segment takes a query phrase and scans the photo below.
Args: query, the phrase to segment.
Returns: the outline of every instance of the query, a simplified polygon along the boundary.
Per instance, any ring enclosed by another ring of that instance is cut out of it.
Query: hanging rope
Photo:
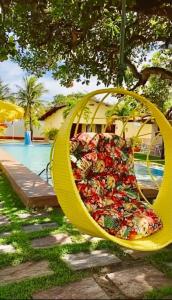
[[[121,21],[120,38],[120,50],[119,67],[119,71],[117,75],[117,85],[122,86],[122,84],[124,76],[125,69],[124,58],[124,54],[125,40],[125,36],[126,18],[126,0],[122,0],[122,7],[121,16],[122,20]]]

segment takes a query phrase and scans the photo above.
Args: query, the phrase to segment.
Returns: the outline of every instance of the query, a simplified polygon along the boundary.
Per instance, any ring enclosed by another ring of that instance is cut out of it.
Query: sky
[[[101,88],[99,89],[106,87],[102,84],[97,87],[96,82],[96,77],[92,77],[89,85],[84,85],[83,86],[81,82],[74,82],[74,86],[71,88],[67,88],[63,86],[60,85],[59,81],[53,79],[50,72],[48,72],[38,80],[43,83],[45,88],[49,91],[43,95],[43,100],[51,101],[56,94],[63,94],[65,95],[78,92],[87,93],[96,89]],[[17,88],[17,86],[22,86],[22,80],[26,73],[24,70],[22,70],[18,64],[13,62],[9,60],[2,62],[0,62],[0,77],[2,81],[6,84],[8,84],[12,92],[16,92]]]
[[[83,86],[81,82],[74,82],[74,86],[71,88],[67,88],[63,86],[61,86],[59,81],[53,79],[51,75],[51,72],[48,72],[38,80],[43,83],[45,88],[49,91],[43,95],[43,100],[49,101],[53,100],[53,97],[58,94],[62,94],[66,95],[68,94],[80,92],[83,93],[87,93],[97,89],[105,88],[104,84],[103,83],[98,86],[96,85],[97,79],[96,77],[92,77],[89,85],[84,85]],[[0,79],[6,84],[8,84],[12,91],[12,92],[16,92],[17,90],[17,86],[22,86],[22,80],[25,75],[26,77],[26,72],[20,68],[20,66],[16,63],[12,61],[8,60],[7,61],[1,62],[0,63]],[[144,64],[150,62],[150,60],[155,51],[154,50],[149,53],[148,53],[146,61]],[[140,65],[140,69],[141,67],[143,65]],[[108,86],[111,87],[113,86]]]

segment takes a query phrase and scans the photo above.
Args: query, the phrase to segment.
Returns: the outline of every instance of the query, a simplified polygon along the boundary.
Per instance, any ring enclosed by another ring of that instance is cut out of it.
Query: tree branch
[[[151,75],[160,75],[161,79],[167,79],[171,81],[172,81],[172,72],[166,69],[159,67],[148,67],[144,69],[140,72],[140,73],[142,77],[142,81],[144,85],[145,84]]]
[[[145,68],[140,72],[139,73],[135,65],[134,65],[126,56],[125,61],[127,65],[130,69],[136,79],[138,79],[138,82],[129,90],[135,90],[138,86],[145,85],[151,75],[156,75],[161,77],[161,79],[166,79],[172,81],[172,72],[166,69],[159,67],[147,67]]]
[[[141,80],[141,78],[142,80],[141,75],[138,71],[135,65],[126,57],[125,58],[125,62],[130,69],[136,79],[137,78],[139,80]]]

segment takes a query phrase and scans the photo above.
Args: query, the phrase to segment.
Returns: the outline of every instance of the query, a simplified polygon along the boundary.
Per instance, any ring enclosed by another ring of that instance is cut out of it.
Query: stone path
[[[95,251],[90,252],[92,253],[87,253],[83,252],[83,253],[72,254],[68,254],[63,257],[64,262],[66,262],[69,267],[73,270],[81,270],[90,268],[101,267],[109,265],[117,265],[121,263],[121,260],[113,254],[107,251],[103,250],[97,250]]]
[[[32,299],[86,299],[90,300],[97,299],[143,299],[145,294],[155,288],[172,287],[172,278],[167,278],[167,276],[156,268],[146,262],[145,257],[155,253],[135,251],[121,247],[119,248],[123,254],[124,259],[118,257],[118,250],[114,247],[117,252],[117,256],[109,250],[94,250],[103,244],[103,239],[83,234],[71,237],[68,232],[52,234],[48,232],[46,236],[37,238],[30,239],[30,234],[38,232],[47,229],[50,231],[59,228],[57,222],[51,221],[38,224],[27,224],[30,218],[48,216],[48,212],[40,212],[34,213],[30,212],[16,213],[21,220],[26,220],[26,225],[21,226],[25,221],[20,222],[21,229],[25,232],[25,237],[29,234],[27,242],[32,246],[32,252],[41,253],[52,253],[57,251],[57,257],[61,259],[69,269],[69,281],[71,271],[75,275],[81,271],[88,277],[77,281],[60,286],[56,285],[47,289],[43,286],[41,290],[33,291]],[[7,284],[19,282],[38,277],[55,275],[58,276],[58,267],[52,268],[47,256],[42,255],[42,261],[28,261],[15,266],[9,266],[4,268],[0,268],[0,285],[2,286]],[[17,245],[13,246],[11,240],[13,236],[9,237],[12,232],[7,230],[0,233],[0,237],[5,244],[0,243],[0,256],[4,253],[8,257],[15,257],[18,253]],[[0,226],[11,224],[7,217],[1,214],[0,217]],[[172,270],[172,262],[164,262],[164,266]],[[166,251],[172,251],[172,244],[166,247]],[[72,246],[61,248],[60,252],[58,247],[70,244]],[[72,253],[74,243],[78,248],[74,249],[76,253]],[[162,299],[172,299],[172,296],[167,296]],[[47,251],[41,249],[45,248],[52,248]],[[90,252],[82,252],[85,250],[89,248]],[[87,242],[91,242],[86,244],[87,248],[83,244]],[[27,257],[28,260],[35,259]],[[88,269],[91,273],[86,273]],[[15,236],[15,227],[13,233]],[[56,249],[52,250],[57,245]],[[62,256],[58,257],[59,253]]]
[[[16,251],[14,247],[11,245],[2,244],[1,246],[0,244],[0,254],[1,252],[8,253],[14,253]]]
[[[70,237],[66,234],[61,233],[54,235],[50,235],[45,237],[33,239],[31,243],[33,248],[40,248],[51,247],[58,244],[61,245],[69,244],[73,242],[72,241]]]
[[[58,224],[55,222],[50,222],[46,223],[34,224],[29,225],[25,225],[23,226],[23,230],[26,232],[34,232],[39,231],[45,229],[49,229],[49,228],[53,229],[54,227],[54,229],[58,227]]]
[[[151,291],[153,288],[160,287],[172,286],[172,279],[167,279],[165,275],[149,264],[148,266],[137,266],[133,268],[130,268],[119,271],[112,273],[106,275],[120,290],[127,298],[128,299],[132,298],[137,299],[142,299],[142,298],[146,292]]]
[[[11,234],[11,232],[9,231],[4,231],[6,232],[1,232],[0,234],[0,238],[10,236]]]
[[[98,242],[104,240],[101,238],[95,237],[85,234],[81,236],[83,237],[83,239],[85,240],[83,241],[92,242]]]
[[[0,215],[0,226],[9,225],[10,223],[10,222],[6,216],[2,215]]]
[[[93,278],[87,278],[77,282],[61,287],[57,287],[49,289],[45,291],[40,292],[33,295],[33,299],[88,299],[92,300],[97,299],[110,299],[95,281]]]
[[[36,212],[34,213],[24,212],[22,213],[17,213],[17,216],[21,219],[25,220],[36,217],[36,218],[41,217],[46,217],[50,214],[47,212]]]
[[[34,262],[36,261],[23,263],[19,265],[11,267],[7,267],[3,269],[0,270],[0,284],[6,284],[8,283],[21,281],[25,279],[36,277],[44,276],[53,274],[53,272],[49,267],[49,262],[45,260],[44,261]]]

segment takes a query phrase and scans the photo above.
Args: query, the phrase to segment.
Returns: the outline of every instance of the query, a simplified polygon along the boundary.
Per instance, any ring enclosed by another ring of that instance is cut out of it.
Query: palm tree
[[[8,84],[4,84],[2,80],[0,78],[0,100],[5,100],[3,101],[7,100],[11,102],[15,103],[15,99],[16,100],[14,96],[11,92],[9,87]]]
[[[107,119],[109,119],[109,125],[112,125],[110,124],[112,120],[115,120],[115,116],[118,120],[119,118],[123,124],[122,134],[124,139],[125,139],[125,127],[130,117],[134,117],[138,116],[139,112],[139,109],[141,113],[141,109],[142,109],[138,102],[130,97],[124,97],[124,100],[119,100],[114,107],[108,110],[106,114]]]
[[[25,129],[27,130],[29,129],[31,133],[31,140],[33,137],[33,123],[37,120],[37,116],[40,108],[42,105],[41,100],[41,96],[47,91],[44,87],[42,83],[38,83],[36,77],[34,76],[30,76],[28,77],[24,77],[23,79],[24,83],[24,87],[19,87],[19,90],[17,94],[17,98],[18,104],[24,108],[25,112],[24,118],[25,122]]]

